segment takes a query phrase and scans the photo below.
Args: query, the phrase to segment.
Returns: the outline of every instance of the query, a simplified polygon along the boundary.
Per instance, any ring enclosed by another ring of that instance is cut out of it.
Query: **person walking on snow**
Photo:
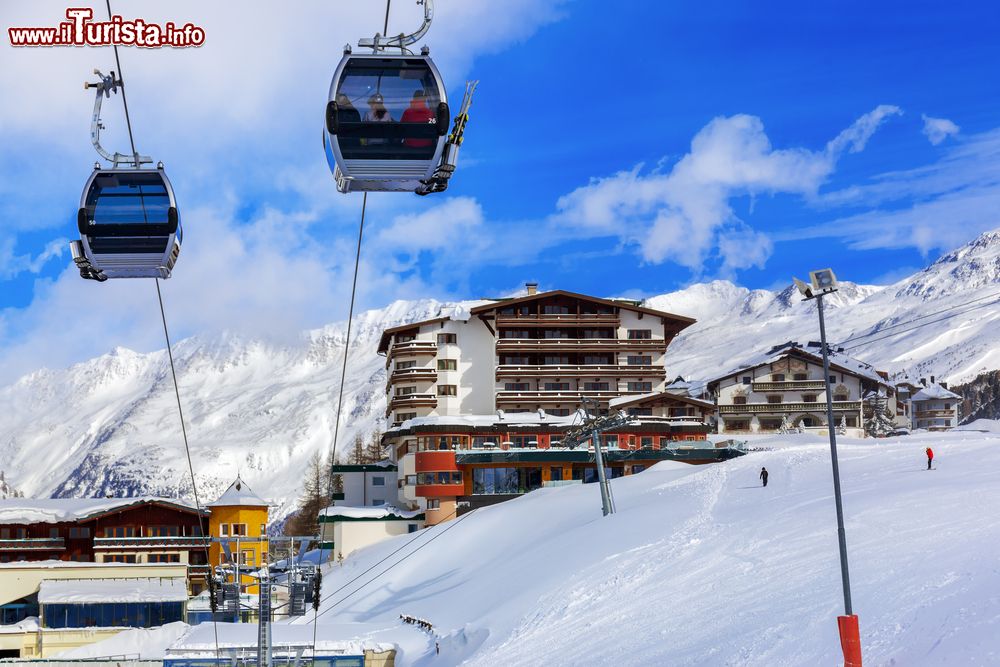
[[[768,472],[765,467],[762,467],[761,471],[759,476],[762,481],[763,487],[767,487],[768,476]]]
[[[929,447],[926,448],[927,462],[927,468],[929,471],[932,467],[932,464],[934,456],[933,450]]]

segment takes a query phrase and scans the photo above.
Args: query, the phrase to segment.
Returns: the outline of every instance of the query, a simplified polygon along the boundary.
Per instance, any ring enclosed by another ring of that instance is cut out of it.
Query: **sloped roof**
[[[161,504],[191,513],[197,513],[197,509],[181,500],[155,497],[113,498],[62,498],[58,499],[12,498],[0,500],[0,524],[24,524],[73,522],[87,520],[104,514],[125,510],[135,506],[146,504]]]
[[[472,308],[470,312],[475,315],[497,309],[555,296],[564,296],[647,314],[670,319],[683,323],[687,326],[696,323],[695,319],[649,308],[641,306],[636,302],[601,298],[563,290],[551,290],[521,297],[501,300]]]
[[[822,365],[822,352],[819,346],[811,343],[805,347],[794,341],[790,341],[749,358],[738,366],[727,372],[716,376],[708,381],[709,386],[725,378],[765,365],[773,363],[789,355],[802,357]],[[883,386],[890,386],[889,382],[871,365],[848,356],[834,348],[830,348],[828,356],[831,369],[862,377]]]
[[[938,400],[962,400],[962,397],[935,383],[922,389],[911,397],[911,401]]]
[[[689,396],[667,391],[636,395],[622,396],[609,400],[609,408],[622,410],[621,409],[649,403],[654,403],[674,401],[691,405],[710,410],[715,408],[715,403],[696,399]]]
[[[245,482],[239,477],[238,477],[223,494],[215,501],[206,505],[206,507],[228,507],[237,506],[260,507],[267,507],[268,503],[255,494]]]

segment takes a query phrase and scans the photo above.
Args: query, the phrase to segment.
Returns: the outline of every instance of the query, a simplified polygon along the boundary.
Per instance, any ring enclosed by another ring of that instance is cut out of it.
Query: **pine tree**
[[[368,443],[365,449],[365,455],[366,463],[379,463],[383,458],[384,452],[381,440],[382,438],[382,431],[377,428],[370,434]]]
[[[285,535],[316,535],[319,531],[318,517],[320,512],[330,504],[328,468],[317,451],[310,458],[303,479],[302,494],[299,499],[298,508],[294,515],[289,518],[285,525]]]
[[[349,457],[349,464],[360,465],[366,463],[366,447],[362,434],[357,434],[354,439],[351,453]]]

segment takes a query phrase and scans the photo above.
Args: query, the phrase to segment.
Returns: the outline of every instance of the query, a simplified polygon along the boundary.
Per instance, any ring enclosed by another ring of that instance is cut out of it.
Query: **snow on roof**
[[[113,498],[72,498],[50,499],[18,498],[0,499],[0,524],[56,523],[77,521],[107,512],[139,504],[155,502],[170,504],[194,511],[195,507],[181,500],[148,496],[147,497]]]
[[[167,658],[173,658],[204,652],[214,655],[216,650],[216,631],[219,649],[241,648],[256,649],[258,624],[232,623],[202,623],[194,627],[167,650]],[[394,644],[373,641],[368,639],[332,639],[330,635],[337,634],[352,637],[370,633],[371,627],[361,626],[361,630],[350,627],[358,624],[340,624],[336,626],[321,624],[315,638],[316,652],[362,655],[366,649],[380,652],[397,648]],[[271,626],[272,645],[277,652],[284,647],[305,646],[308,655],[314,641],[313,625],[294,625],[274,622]],[[337,627],[340,632],[332,631],[331,627]]]
[[[566,416],[560,416],[548,414],[541,410],[521,413],[509,413],[499,410],[496,414],[488,415],[435,416],[419,417],[405,421],[399,426],[388,430],[388,432],[420,426],[453,426],[486,427],[501,425],[539,426],[543,425],[570,426],[580,424],[585,418],[582,409]]]
[[[165,602],[183,602],[188,600],[186,577],[173,578],[111,579],[87,580],[43,580],[39,586],[38,601],[42,604],[65,603],[92,603]]]
[[[38,617],[31,616],[25,618],[17,623],[6,625],[0,625],[0,634],[17,634],[37,632],[40,626]]]
[[[120,658],[114,662],[122,664],[121,655],[143,660],[161,660],[168,647],[175,643],[189,631],[190,626],[182,622],[173,622],[161,626],[150,628],[133,628],[125,630],[107,639],[57,653],[52,657],[60,659]]]
[[[206,507],[222,507],[241,506],[264,507],[268,506],[268,503],[255,494],[245,482],[239,477],[238,477],[223,494],[215,501],[206,505]]]
[[[403,519],[412,519],[423,516],[423,512],[419,510],[409,511],[387,504],[379,506],[362,507],[356,506],[330,506],[320,511],[320,517],[340,517],[360,519],[380,519],[393,517]]]
[[[948,399],[949,400],[961,400],[962,397],[950,391],[939,384],[935,383],[923,388],[911,397],[911,401],[938,400]]]
[[[791,341],[771,348],[766,352],[755,355],[728,372],[718,375],[708,382],[712,383],[747,370],[775,362],[790,354],[797,354],[809,357],[818,362],[822,363],[822,352],[818,344],[809,343],[805,347],[796,342]],[[877,373],[872,365],[850,357],[834,348],[830,347],[828,356],[831,366],[837,366],[849,372],[888,387],[888,381]]]

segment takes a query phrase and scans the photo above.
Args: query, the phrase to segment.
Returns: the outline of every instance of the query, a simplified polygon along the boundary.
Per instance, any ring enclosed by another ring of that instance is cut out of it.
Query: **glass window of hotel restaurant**
[[[651,339],[651,330],[647,329],[628,329],[628,339],[635,340],[642,340]]]
[[[438,344],[453,344],[457,343],[457,335],[454,333],[439,333],[437,336],[437,340]]]
[[[646,449],[651,449],[653,445],[653,436],[641,436],[640,439],[640,444],[641,448]]]
[[[518,448],[537,447],[537,436],[533,435],[515,435],[511,437],[511,446]]]
[[[499,436],[473,436],[472,443],[473,448],[492,447],[496,447],[499,442]]]

